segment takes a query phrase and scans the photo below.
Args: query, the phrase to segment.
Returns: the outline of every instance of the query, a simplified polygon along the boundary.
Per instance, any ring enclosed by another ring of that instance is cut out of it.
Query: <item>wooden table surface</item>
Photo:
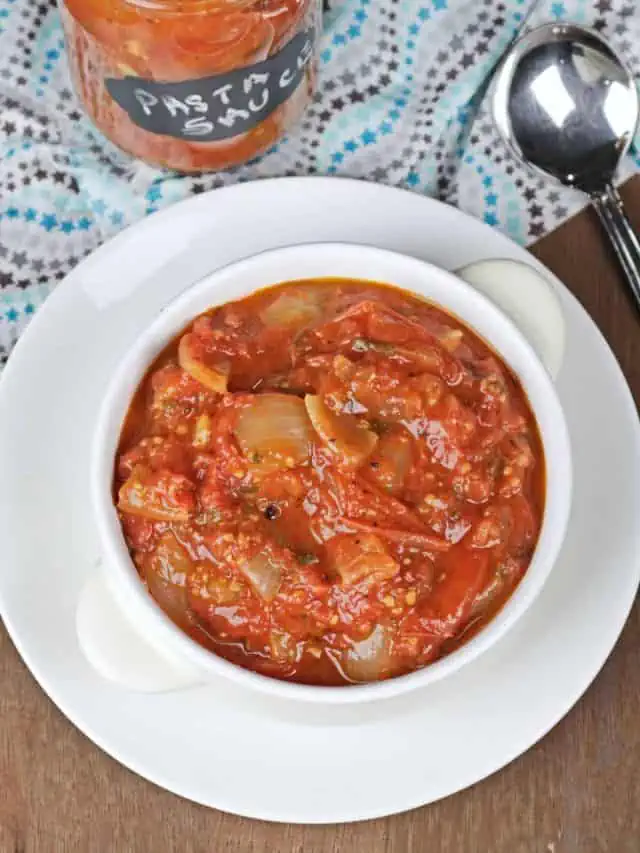
[[[361,824],[320,827],[283,826],[245,820],[193,805],[142,780],[105,755],[70,724],[41,691],[21,661],[4,630],[0,627],[0,853],[148,853],[416,853],[640,853],[640,618],[637,604],[616,648],[600,675],[577,706],[543,741],[496,775],[446,800],[403,815]],[[576,294],[612,345],[636,397],[640,402],[640,323],[627,298],[616,267],[605,246],[594,215],[585,212],[537,244],[533,252]],[[640,232],[640,176],[627,184],[623,193]]]

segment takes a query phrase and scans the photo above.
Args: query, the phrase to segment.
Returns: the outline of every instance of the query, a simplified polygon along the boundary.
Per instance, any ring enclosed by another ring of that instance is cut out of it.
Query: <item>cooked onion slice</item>
[[[186,477],[167,470],[153,471],[139,464],[134,469],[131,475],[121,487],[118,494],[118,507],[122,512],[158,521],[188,521],[195,508],[194,484]]]
[[[212,436],[212,425],[211,418],[208,414],[204,413],[199,415],[195,424],[192,443],[195,448],[205,448],[209,446]]]
[[[380,580],[393,577],[399,569],[399,565],[390,555],[379,538],[371,534],[362,534],[358,535],[340,535],[331,540],[328,547],[335,568],[343,584],[351,585],[369,577],[373,577]]]
[[[437,338],[441,346],[450,353],[453,353],[459,346],[462,342],[464,335],[461,329],[447,327],[437,334]]]
[[[299,398],[282,394],[255,395],[247,406],[240,411],[235,429],[235,437],[243,453],[249,462],[265,472],[294,467],[309,460],[314,433],[303,403]]]
[[[170,618],[177,624],[183,627],[189,623],[189,611],[186,584],[187,578],[193,569],[193,564],[186,551],[171,532],[166,532],[159,540],[153,553],[144,557],[142,565],[147,586],[153,598]]]
[[[370,462],[369,475],[378,485],[389,493],[395,495],[402,491],[405,481],[413,463],[413,456],[410,435],[394,431],[385,434],[381,437]]]
[[[308,289],[299,289],[282,293],[270,304],[260,312],[260,317],[263,323],[269,327],[298,328],[307,327],[319,321],[322,315],[319,292]]]
[[[371,524],[350,519],[345,519],[345,523],[356,530],[376,534],[381,538],[393,543],[416,548],[426,551],[431,551],[442,553],[449,551],[452,543],[427,532],[385,528],[379,526],[375,523]]]
[[[367,682],[379,680],[391,674],[393,665],[392,648],[392,634],[390,629],[378,624],[366,639],[354,643],[344,654],[342,661],[342,667],[346,676],[354,682]]]
[[[183,628],[187,627],[190,623],[187,587],[169,583],[153,572],[148,572],[147,577],[147,586],[151,595],[156,602],[175,624]]]
[[[298,645],[292,635],[281,630],[276,629],[271,632],[269,644],[270,648],[270,654],[273,659],[281,663],[294,663],[299,657],[299,650]]]
[[[240,561],[238,568],[250,583],[257,595],[265,601],[272,601],[278,593],[281,582],[281,567],[269,553],[262,552],[249,559]]]
[[[194,565],[186,550],[171,531],[167,531],[160,537],[154,550],[148,560],[148,568],[167,582],[181,586],[185,584],[187,576],[193,571]]]
[[[350,467],[357,467],[373,452],[378,440],[377,435],[360,422],[354,416],[338,414],[332,411],[320,396],[309,395],[305,397],[305,406],[314,429],[332,451],[339,456],[344,464]]]
[[[206,364],[200,352],[201,348],[197,337],[192,333],[187,333],[181,338],[178,348],[178,361],[182,369],[210,390],[221,394],[226,392],[230,373],[230,366],[228,362],[223,362],[215,364]]]

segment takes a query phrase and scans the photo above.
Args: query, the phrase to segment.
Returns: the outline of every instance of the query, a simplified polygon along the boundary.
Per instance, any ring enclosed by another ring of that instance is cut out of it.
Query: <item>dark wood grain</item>
[[[542,742],[495,776],[443,802],[406,814],[363,824],[332,827],[279,826],[245,820],[195,806],[161,790],[123,769],[75,730],[44,695],[25,668],[4,631],[0,631],[0,853],[171,853],[465,853],[638,853],[640,849],[640,661],[640,618],[637,605],[615,650],[595,683],[576,707]],[[631,305],[593,214],[584,213],[539,243],[533,252],[579,297],[612,345],[636,397],[640,401],[640,318]],[[626,186],[624,194],[640,231],[640,177]]]

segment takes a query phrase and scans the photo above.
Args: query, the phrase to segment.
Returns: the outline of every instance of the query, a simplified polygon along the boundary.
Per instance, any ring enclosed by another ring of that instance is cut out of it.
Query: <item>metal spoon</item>
[[[589,195],[614,248],[639,307],[640,303],[640,243],[624,211],[622,201],[613,183],[620,162],[626,153],[637,128],[640,110],[638,92],[632,75],[605,40],[595,32],[570,24],[546,24],[528,32],[516,41],[497,72],[493,93],[493,112],[499,131],[514,155],[527,165]]]

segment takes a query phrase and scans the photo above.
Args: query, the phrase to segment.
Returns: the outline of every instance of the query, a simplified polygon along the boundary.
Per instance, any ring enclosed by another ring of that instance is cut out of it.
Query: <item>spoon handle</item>
[[[592,197],[595,208],[610,239],[633,294],[638,307],[640,309],[640,243],[626,215],[621,197],[614,187],[610,186],[602,193]]]

